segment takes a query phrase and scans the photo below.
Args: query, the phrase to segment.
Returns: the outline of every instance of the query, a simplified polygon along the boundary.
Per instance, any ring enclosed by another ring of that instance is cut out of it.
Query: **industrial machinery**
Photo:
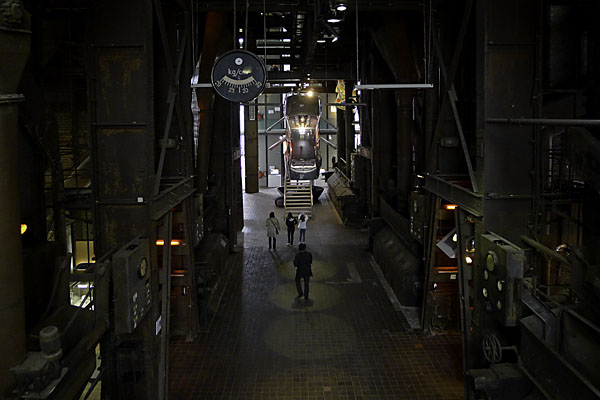
[[[130,333],[134,330],[150,309],[152,301],[150,282],[150,259],[148,239],[138,237],[127,244],[119,251],[113,255],[113,271],[115,282],[115,332],[120,333]]]
[[[517,326],[520,314],[521,304],[520,304],[525,256],[522,249],[499,236],[493,233],[481,234],[481,255],[483,259],[480,264],[485,266],[476,278],[479,286],[486,312],[490,314],[504,326]]]

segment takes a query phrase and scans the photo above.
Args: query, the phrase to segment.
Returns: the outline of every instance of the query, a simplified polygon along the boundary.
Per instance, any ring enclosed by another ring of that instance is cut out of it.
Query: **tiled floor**
[[[308,226],[306,240],[314,259],[309,302],[296,299],[293,264],[294,248],[286,246],[285,232],[279,235],[277,252],[270,252],[267,248],[265,221],[270,211],[275,211],[283,226],[283,211],[274,206],[275,190],[268,189],[257,194],[244,194],[246,223],[239,240],[243,249],[238,255],[227,291],[209,333],[201,335],[192,343],[186,343],[183,338],[174,338],[171,343],[169,400],[199,399],[461,399],[462,391],[460,336],[455,334],[427,338],[409,328],[402,315],[395,311],[370,266],[370,255],[366,250],[366,233],[358,229],[349,229],[340,224],[324,193]]]

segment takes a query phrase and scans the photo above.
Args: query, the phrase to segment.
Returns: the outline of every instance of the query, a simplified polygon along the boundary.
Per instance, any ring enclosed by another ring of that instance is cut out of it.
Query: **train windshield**
[[[318,117],[314,115],[292,115],[288,117],[288,122],[291,130],[296,130],[304,134],[310,134],[312,130],[316,129],[318,122]]]
[[[315,158],[315,150],[316,140],[315,135],[309,134],[310,130],[305,128],[301,128],[297,130],[292,130],[292,159],[296,159],[309,160]]]

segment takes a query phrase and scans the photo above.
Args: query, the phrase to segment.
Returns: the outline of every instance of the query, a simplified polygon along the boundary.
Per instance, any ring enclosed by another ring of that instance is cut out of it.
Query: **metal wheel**
[[[485,335],[482,341],[482,348],[484,356],[487,361],[491,363],[497,363],[501,361],[502,355],[502,346],[499,339],[496,335],[490,334],[492,335]]]
[[[278,207],[284,207],[284,198],[285,197],[281,196],[275,199],[275,205]]]

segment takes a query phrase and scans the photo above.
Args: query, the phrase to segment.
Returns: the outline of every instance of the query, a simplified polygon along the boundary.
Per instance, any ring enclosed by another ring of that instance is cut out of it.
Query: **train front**
[[[319,146],[319,123],[321,115],[321,104],[319,96],[310,93],[297,93],[289,95],[286,99],[284,111],[287,123],[287,130],[288,142],[286,160],[287,158],[289,178],[295,180],[312,180],[318,178],[321,164],[321,158]]]

